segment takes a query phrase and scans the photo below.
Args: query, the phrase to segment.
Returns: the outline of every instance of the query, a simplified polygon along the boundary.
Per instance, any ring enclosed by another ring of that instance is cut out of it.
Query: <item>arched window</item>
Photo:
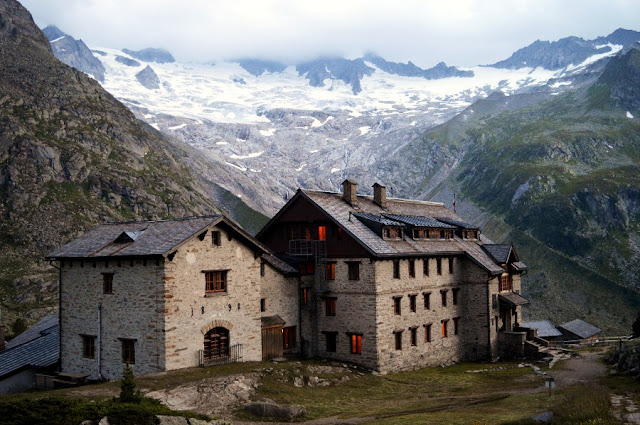
[[[225,328],[219,326],[208,331],[204,336],[204,355],[205,359],[210,359],[229,356],[229,331]]]

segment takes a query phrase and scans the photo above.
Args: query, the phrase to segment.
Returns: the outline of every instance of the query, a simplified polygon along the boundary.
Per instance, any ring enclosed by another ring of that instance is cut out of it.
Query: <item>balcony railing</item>
[[[241,362],[243,361],[243,344],[237,344],[232,346],[228,348],[228,353],[224,355],[219,355],[216,351],[215,353],[209,350],[199,350],[199,366],[203,367]]]

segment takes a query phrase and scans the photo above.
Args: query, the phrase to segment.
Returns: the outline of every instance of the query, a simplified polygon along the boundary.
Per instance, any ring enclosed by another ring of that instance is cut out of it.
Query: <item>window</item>
[[[206,283],[205,294],[208,294],[222,292],[226,292],[227,286],[227,271],[205,271],[205,279]]]
[[[454,258],[449,256],[448,261],[449,274],[453,274],[454,270]]]
[[[413,278],[414,276],[415,278],[415,260],[411,259],[408,261],[409,271],[409,276]]]
[[[454,335],[458,335],[459,333],[459,322],[460,318],[458,317],[454,318],[453,319],[454,331]]]
[[[447,330],[448,324],[448,320],[442,320],[441,322],[441,326],[442,338],[447,338],[448,336],[448,328]]]
[[[399,260],[393,260],[393,276],[395,279],[399,279],[400,277],[400,264]]]
[[[445,239],[445,232],[444,230],[440,230],[440,239]]]
[[[288,327],[283,327],[282,331],[283,337],[283,349],[291,349],[296,347],[296,326],[292,326]]]
[[[399,296],[397,297],[393,297],[393,307],[395,315],[401,315],[401,297]]]
[[[337,340],[337,332],[324,332],[325,336],[326,346],[326,351],[329,352],[336,352]]]
[[[301,288],[301,304],[303,305],[307,305],[308,303],[308,298],[309,292],[308,288]]]
[[[325,298],[325,304],[326,316],[335,316],[336,314],[336,302],[337,298],[333,297],[329,297],[331,298]]]
[[[327,227],[325,226],[318,226],[318,240],[322,241],[326,241],[327,239]]]
[[[337,230],[337,238],[338,240],[342,240],[342,237],[343,231],[341,227],[338,227]]]
[[[505,273],[501,275],[500,280],[500,291],[508,291],[512,290],[512,283],[511,276],[507,273]]]
[[[301,275],[313,275],[314,273],[314,264],[312,263],[307,263],[303,264],[300,264],[299,269]]]
[[[417,295],[409,295],[410,305],[410,311],[412,312],[416,312],[416,299]]]
[[[350,350],[351,354],[361,354],[362,350],[362,334],[350,334]]]
[[[135,364],[135,345],[136,339],[125,339],[121,339],[122,349],[122,363]]]
[[[113,278],[114,274],[112,273],[102,273],[103,279],[103,293],[106,294],[113,294]]]
[[[458,303],[458,296],[460,289],[461,288],[453,288],[452,291],[452,301],[453,305],[457,305]]]
[[[293,240],[300,239],[300,229],[298,225],[290,225],[288,228],[288,232],[287,234],[288,240]]]
[[[263,262],[261,262],[260,267],[260,276],[263,277],[265,276],[265,263]]]
[[[431,332],[431,324],[425,324],[425,342],[430,342],[432,341]]]
[[[430,294],[432,293],[423,293],[424,301],[424,308],[425,310],[429,310],[430,308]]]
[[[360,263],[358,262],[348,262],[348,270],[349,280],[359,280],[359,269]]]
[[[96,336],[88,335],[81,335],[82,339],[82,347],[83,357],[92,359],[95,358],[95,344]]]
[[[260,310],[261,312],[265,312],[266,310],[266,300],[265,298],[261,298],[260,301]]]
[[[445,307],[447,306],[447,294],[448,290],[441,290],[440,293],[441,291],[442,306]]]
[[[336,263],[334,262],[330,262],[326,264],[326,279],[329,280],[335,280],[336,270]]]
[[[416,327],[412,327],[411,329],[410,327],[410,341],[412,346],[417,346],[417,329]]]
[[[423,275],[425,276],[429,276],[429,259],[427,258],[426,257],[423,261]]]
[[[402,332],[400,331],[396,331],[394,332],[395,344],[395,350],[402,350]]]
[[[221,246],[221,232],[219,231],[212,231],[212,244],[215,246]]]
[[[437,264],[437,274],[440,275],[442,274],[442,267],[441,258],[437,258],[436,260]]]
[[[401,229],[396,227],[383,227],[383,238],[386,239],[400,239],[401,237]]]
[[[312,240],[313,238],[313,228],[310,226],[304,226],[303,231],[303,238],[306,240]]]

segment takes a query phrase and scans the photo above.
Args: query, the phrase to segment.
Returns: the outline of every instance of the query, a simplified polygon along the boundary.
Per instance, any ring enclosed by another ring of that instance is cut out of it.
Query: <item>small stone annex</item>
[[[93,229],[48,256],[60,269],[60,347],[62,371],[96,378],[119,379],[125,362],[131,364],[136,374],[236,361],[258,361],[292,354],[345,361],[383,372],[412,369],[464,360],[490,359],[523,351],[525,332],[516,332],[522,305],[528,303],[520,294],[520,275],[527,270],[511,245],[494,244],[441,203],[386,198],[385,186],[374,184],[374,197],[358,195],[355,181],[345,180],[342,194],[300,189],[254,238],[231,219],[221,216],[106,224]]]

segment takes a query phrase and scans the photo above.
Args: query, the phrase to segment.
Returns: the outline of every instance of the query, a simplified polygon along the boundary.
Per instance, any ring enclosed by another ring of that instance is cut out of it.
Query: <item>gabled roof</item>
[[[281,273],[286,276],[298,275],[299,271],[284,261],[280,259],[274,255],[270,254],[263,254],[261,259],[263,259]]]
[[[58,315],[55,314],[44,319],[33,327],[18,336],[11,341],[11,347],[8,343],[6,349],[0,352],[0,378],[14,373],[26,367],[33,367],[38,368],[52,366],[59,360],[59,340],[60,334],[58,320]],[[56,320],[52,324],[53,317]],[[51,325],[45,328],[46,325]]]
[[[579,319],[574,320],[560,325],[557,327],[566,330],[582,338],[589,338],[601,332],[602,330],[590,324]]]
[[[442,203],[388,198],[384,209],[375,203],[372,196],[364,196],[358,195],[358,206],[354,208],[342,199],[342,193],[327,192],[303,189],[299,189],[283,208],[276,214],[258,234],[257,239],[265,234],[278,220],[281,215],[300,198],[307,200],[335,224],[340,227],[374,257],[400,257],[434,255],[466,255],[475,263],[493,275],[500,274],[504,271],[500,265],[496,263],[490,255],[482,249],[478,241],[463,240],[457,237],[444,240],[403,238],[391,240],[382,238],[361,221],[354,214],[378,217],[385,215],[389,220],[396,221],[390,215],[421,217],[431,218],[438,217],[445,217],[458,221],[462,220]]]
[[[247,242],[266,252],[270,251],[247,233],[236,223],[228,217],[221,215],[214,216],[192,217],[166,220],[113,223],[104,224],[88,231],[78,238],[68,243],[53,253],[47,256],[48,259],[113,257],[152,256],[165,256],[174,251],[182,244],[194,236],[200,234],[213,225],[224,224],[233,230]]]
[[[503,264],[507,263],[509,259],[512,249],[510,244],[484,244],[482,248],[490,254],[498,263]]]
[[[543,338],[548,337],[558,337],[563,335],[553,324],[546,320],[538,321],[522,322],[522,327],[534,329],[537,329],[539,337]]]
[[[391,219],[381,215],[375,215],[367,213],[359,212],[355,212],[357,213],[353,213],[354,216],[361,220],[374,222],[384,226],[397,226],[404,227],[404,223]]]

